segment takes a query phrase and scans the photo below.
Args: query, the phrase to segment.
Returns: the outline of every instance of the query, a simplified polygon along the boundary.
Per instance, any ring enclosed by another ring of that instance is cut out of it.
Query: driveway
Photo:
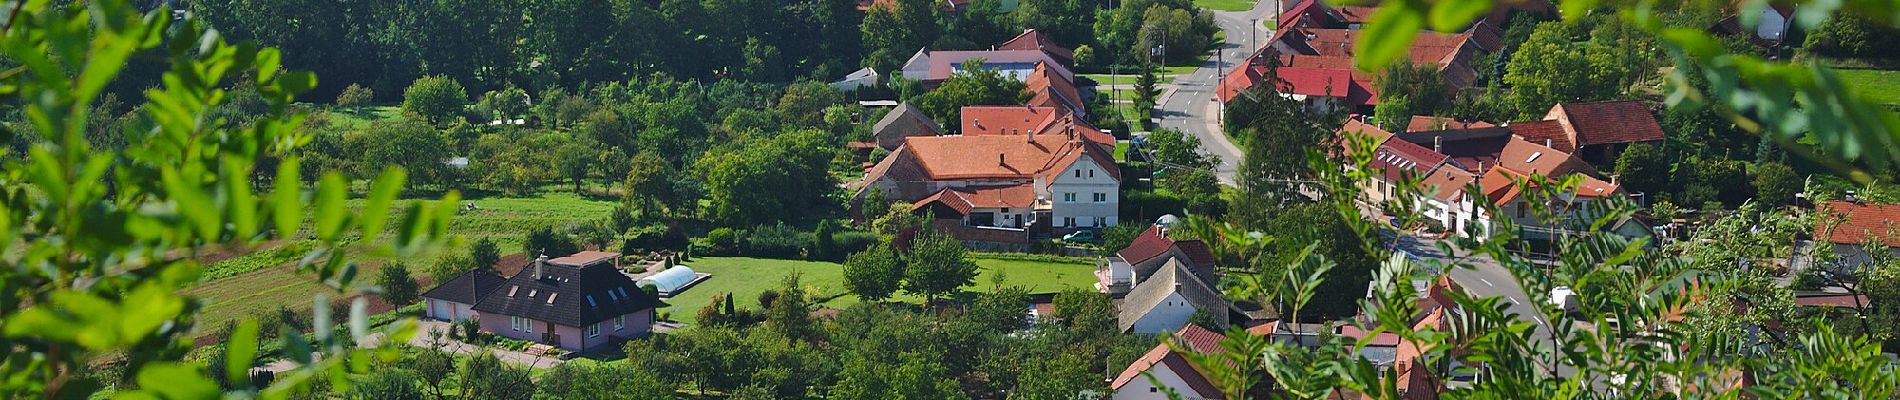
[[[1160,126],[1177,129],[1195,136],[1202,142],[1205,152],[1218,158],[1219,162],[1216,172],[1220,182],[1227,185],[1234,185],[1237,168],[1242,158],[1242,151],[1223,134],[1218,125],[1221,118],[1221,104],[1215,100],[1215,92],[1223,75],[1253,52],[1254,46],[1270,37],[1272,33],[1257,23],[1273,17],[1272,1],[1256,1],[1253,9],[1246,11],[1212,11],[1216,23],[1225,32],[1226,42],[1220,45],[1215,56],[1208,59],[1198,69],[1177,76],[1158,101],[1160,107],[1156,114]]]

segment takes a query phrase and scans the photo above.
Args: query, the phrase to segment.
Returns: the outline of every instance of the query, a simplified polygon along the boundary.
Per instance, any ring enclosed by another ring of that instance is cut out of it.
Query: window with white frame
[[[601,323],[594,323],[596,324],[589,325],[587,329],[587,336],[591,338],[600,336],[601,330]]]
[[[1063,217],[1063,226],[1076,226],[1075,217]]]
[[[1093,201],[1099,203],[1107,202],[1107,193],[1093,193]]]
[[[1068,202],[1075,202],[1075,197],[1076,199],[1075,193],[1063,193],[1063,201]]]
[[[615,322],[615,331],[619,331],[623,329],[625,325],[626,315],[622,315],[618,316]]]
[[[1094,226],[1106,226],[1106,221],[1105,217],[1094,217]]]
[[[522,331],[522,318],[510,316],[510,321],[511,325],[510,327],[512,331]]]

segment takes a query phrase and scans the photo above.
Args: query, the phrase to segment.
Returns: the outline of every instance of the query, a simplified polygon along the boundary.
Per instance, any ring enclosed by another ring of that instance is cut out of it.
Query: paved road
[[[1160,108],[1156,114],[1161,126],[1178,129],[1198,137],[1204,146],[1204,151],[1218,158],[1217,176],[1222,184],[1233,185],[1236,169],[1242,158],[1242,151],[1223,135],[1218,126],[1220,119],[1220,105],[1215,99],[1214,94],[1221,77],[1253,51],[1251,41],[1263,41],[1273,33],[1261,27],[1257,22],[1272,17],[1272,1],[1257,1],[1252,10],[1235,12],[1213,11],[1215,21],[1225,32],[1226,42],[1220,45],[1216,55],[1191,72],[1177,76],[1159,100]]]

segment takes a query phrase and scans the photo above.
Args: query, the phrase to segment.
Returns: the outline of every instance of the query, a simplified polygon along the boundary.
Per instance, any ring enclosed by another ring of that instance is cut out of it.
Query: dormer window
[[[1534,161],[1541,157],[1542,153],[1540,152],[1533,152],[1527,159],[1525,162],[1529,163]]]
[[[615,301],[619,300],[617,295],[614,291],[610,290],[607,292],[609,295],[611,300]]]

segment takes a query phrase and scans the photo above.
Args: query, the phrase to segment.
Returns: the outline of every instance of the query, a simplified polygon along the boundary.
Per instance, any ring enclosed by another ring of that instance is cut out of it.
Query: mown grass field
[[[845,288],[841,264],[830,262],[732,257],[700,257],[685,263],[697,272],[711,273],[712,277],[666,301],[670,306],[659,310],[677,321],[692,325],[697,320],[697,311],[719,293],[731,293],[739,309],[758,309],[757,296],[764,291],[779,289],[786,277],[794,273],[799,273],[801,286],[825,307],[846,308],[860,301]],[[1052,262],[973,257],[981,271],[967,291],[985,292],[993,289],[992,281],[997,274],[1003,274],[1005,286],[1022,286],[1031,293],[1054,292],[1073,287],[1089,287],[1094,284],[1094,266],[1086,262]],[[915,296],[897,296],[894,301],[918,303],[923,299]]]
[[[1198,7],[1223,11],[1244,11],[1253,8],[1253,2],[1248,0],[1195,0],[1194,4]]]
[[[1870,101],[1893,108],[1900,107],[1900,70],[1852,69],[1837,70],[1844,82],[1852,82],[1858,93]]]
[[[204,282],[184,292],[204,299],[206,304],[199,318],[199,329],[213,329],[227,321],[276,309],[280,305],[299,310],[311,308],[314,294],[327,293],[333,301],[341,295],[315,282],[314,275],[295,273],[293,263],[308,250],[307,246],[294,243],[288,245],[272,245],[253,250],[244,255],[211,263],[205,267]],[[531,227],[602,220],[607,218],[617,203],[612,200],[587,198],[568,192],[546,192],[538,197],[491,197],[462,200],[477,207],[473,210],[464,210],[453,219],[450,225],[451,232],[462,237],[464,245],[485,236],[495,241],[504,255],[520,252],[522,235]],[[380,261],[359,265],[358,284],[369,284],[381,266]],[[430,259],[407,260],[412,275],[419,279]],[[361,199],[354,199],[347,206],[361,208]],[[397,205],[398,211],[414,200],[402,200]],[[444,251],[466,252],[458,248]]]

